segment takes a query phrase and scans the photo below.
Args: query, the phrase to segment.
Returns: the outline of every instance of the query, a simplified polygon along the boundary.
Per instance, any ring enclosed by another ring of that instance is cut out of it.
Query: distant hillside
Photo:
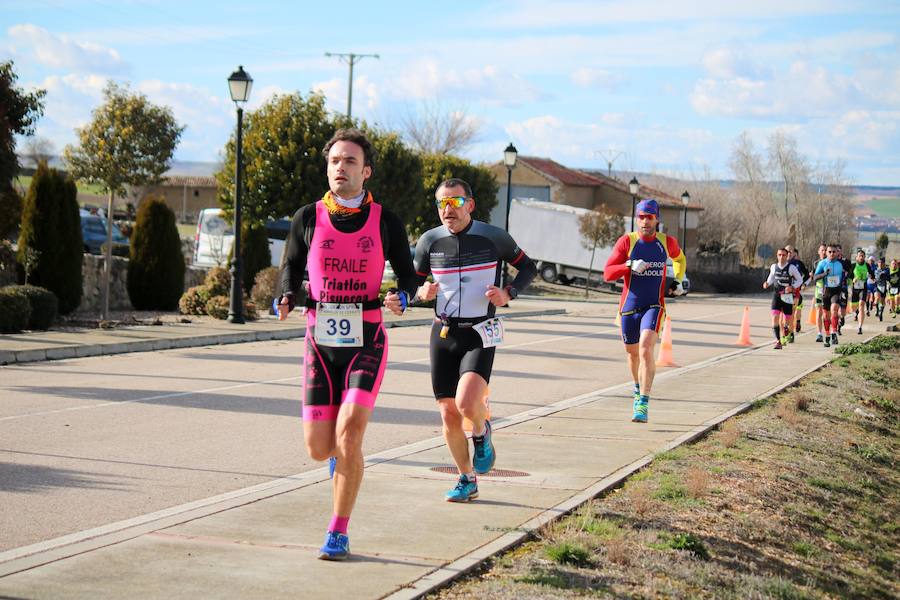
[[[192,176],[211,176],[221,169],[222,164],[215,162],[183,161],[175,161],[171,163],[170,168],[165,175]],[[19,156],[20,165],[23,167],[20,172],[23,175],[32,175],[34,170],[29,159],[23,156]],[[53,156],[48,162],[49,166],[58,169],[64,169],[65,165],[59,156]]]

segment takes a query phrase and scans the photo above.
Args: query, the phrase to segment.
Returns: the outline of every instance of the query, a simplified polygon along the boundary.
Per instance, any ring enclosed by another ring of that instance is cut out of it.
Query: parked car
[[[80,212],[82,236],[84,245],[84,252],[95,254],[101,254],[103,245],[107,242],[107,219],[102,217],[81,208]],[[113,222],[112,227],[112,240],[113,244],[112,253],[120,256],[128,254],[130,243],[129,239],[123,235],[118,226]]]
[[[233,226],[225,221],[222,209],[216,208],[201,209],[197,222],[194,245],[193,264],[200,266],[213,266],[226,264],[233,245]],[[272,266],[280,267],[286,239],[290,231],[291,219],[284,218],[276,220],[270,220],[265,223],[271,257]]]
[[[396,281],[396,276],[390,263],[388,260],[386,260],[382,279],[382,284]],[[415,252],[416,246],[411,244],[409,247],[412,258],[415,256]]]

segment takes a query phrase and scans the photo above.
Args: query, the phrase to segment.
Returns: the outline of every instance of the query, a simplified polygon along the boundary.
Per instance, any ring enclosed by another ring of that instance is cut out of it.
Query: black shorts
[[[826,288],[823,289],[822,295],[823,307],[829,311],[833,304],[837,304],[839,306],[846,306],[846,299],[845,292],[843,292],[841,288]]]
[[[780,312],[786,315],[790,316],[793,312],[793,302],[789,303],[783,301],[781,298],[779,293],[776,293],[773,297],[771,304],[771,308],[773,312]]]
[[[363,322],[363,346],[348,348],[321,346],[315,342],[315,321],[309,318],[305,340],[303,416],[305,420],[335,420],[348,390],[357,389],[377,395],[384,373],[387,360],[387,337],[382,323]]]
[[[430,343],[431,374],[433,390],[436,399],[455,397],[460,376],[467,372],[476,372],[489,383],[496,347],[484,348],[479,334],[470,327],[451,326],[446,338],[440,338],[441,323],[437,320],[432,327]]]
[[[851,303],[857,303],[861,301],[865,302],[868,294],[868,290],[864,288],[860,289],[852,288],[851,295]]]

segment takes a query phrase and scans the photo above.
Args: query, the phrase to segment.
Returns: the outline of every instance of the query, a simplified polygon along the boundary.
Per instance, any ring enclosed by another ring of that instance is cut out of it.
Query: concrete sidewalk
[[[450,460],[442,438],[433,438],[366,457],[366,475],[350,528],[352,559],[342,564],[316,560],[331,497],[331,483],[324,468],[0,554],[0,595],[25,598],[95,598],[99,596],[139,598],[412,598],[465,572],[486,557],[520,541],[529,532],[595,496],[649,462],[653,455],[695,438],[723,420],[827,363],[833,354],[804,333],[788,351],[773,351],[770,343],[733,352],[686,367],[658,372],[648,425],[630,423],[630,384],[613,386],[495,421],[498,470],[480,478],[481,498],[466,505],[444,503],[443,496],[456,477],[443,472]]]
[[[169,323],[159,326],[145,325],[120,327],[112,329],[70,328],[63,330],[33,331],[16,334],[0,334],[0,365],[49,360],[226,344],[299,338],[305,334],[305,322],[293,314],[288,320],[282,322],[267,314],[258,320],[239,325],[209,318],[189,323]],[[566,313],[557,303],[533,298],[524,298],[516,301],[507,308],[498,309],[497,315],[511,318]],[[412,307],[403,317],[397,317],[385,310],[384,316],[386,327],[423,325],[431,322],[433,314],[432,309]]]

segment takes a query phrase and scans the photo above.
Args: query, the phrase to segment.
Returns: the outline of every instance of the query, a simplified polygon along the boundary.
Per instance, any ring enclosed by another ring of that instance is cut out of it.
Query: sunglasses
[[[453,208],[460,208],[466,203],[467,199],[465,196],[451,196],[449,197],[444,197],[440,199],[436,200],[436,205],[440,211],[449,206]]]

